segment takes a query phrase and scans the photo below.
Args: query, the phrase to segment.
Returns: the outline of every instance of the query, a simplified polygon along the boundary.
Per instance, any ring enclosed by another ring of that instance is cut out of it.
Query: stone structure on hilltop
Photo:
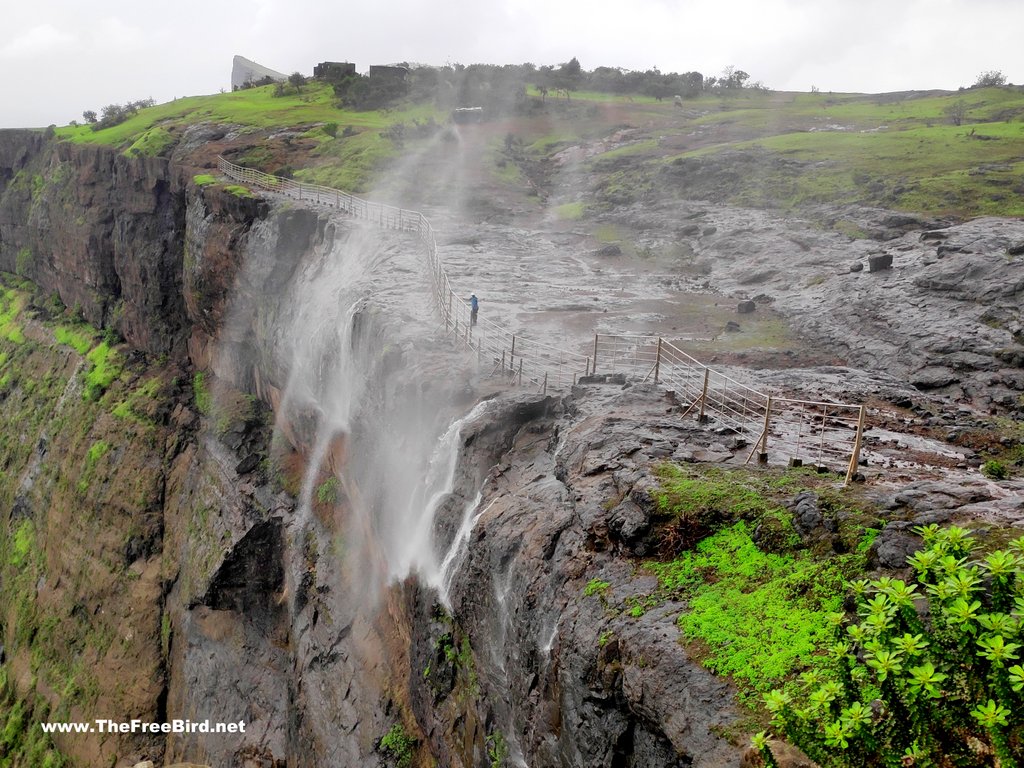
[[[314,68],[314,78],[330,81],[341,80],[345,78],[356,74],[356,64],[348,62],[327,62],[318,63]]]

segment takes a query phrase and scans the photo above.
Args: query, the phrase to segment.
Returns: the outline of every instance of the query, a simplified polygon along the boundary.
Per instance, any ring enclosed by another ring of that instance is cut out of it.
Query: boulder
[[[756,306],[755,302],[748,300],[738,302],[737,309],[738,314],[745,314],[752,313],[756,310]]]
[[[872,544],[868,554],[869,567],[878,569],[897,570],[905,568],[908,557],[921,548],[922,542],[921,537],[912,532],[913,523],[905,521],[890,522],[883,528]]]
[[[862,262],[858,261],[850,264],[849,271],[852,273],[860,272],[863,270],[864,266]]]
[[[621,247],[616,244],[609,244],[593,252],[595,256],[600,257],[608,258],[620,256],[622,253]]]
[[[868,271],[872,273],[878,272],[892,268],[893,258],[891,254],[876,254],[868,257]]]

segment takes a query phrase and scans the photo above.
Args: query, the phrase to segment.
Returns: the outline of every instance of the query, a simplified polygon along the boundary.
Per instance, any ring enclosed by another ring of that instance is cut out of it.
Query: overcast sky
[[[1001,70],[1011,83],[1024,83],[1024,0],[608,0],[393,0],[388,4],[313,0],[180,0],[161,4],[136,0],[4,0],[0,10],[0,127],[43,126],[81,118],[81,111],[143,98],[164,102],[178,96],[211,93],[230,88],[231,60],[236,53],[285,73],[310,70],[319,60],[353,60],[363,72],[370,63],[410,62],[513,63],[559,64],[576,55],[586,70],[600,65],[716,74],[733,64],[772,89],[876,92],[917,89],[951,89],[971,84],[982,70]]]

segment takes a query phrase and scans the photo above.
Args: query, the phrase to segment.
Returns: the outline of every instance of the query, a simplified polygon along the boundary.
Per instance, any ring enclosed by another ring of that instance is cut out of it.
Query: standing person
[[[479,304],[478,299],[475,294],[471,294],[470,300],[471,318],[471,326],[475,326],[477,324],[478,308]]]

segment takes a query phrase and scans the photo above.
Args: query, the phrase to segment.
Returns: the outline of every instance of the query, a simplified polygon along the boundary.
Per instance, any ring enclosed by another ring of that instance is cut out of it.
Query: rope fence
[[[653,382],[674,392],[678,401],[685,406],[683,417],[692,414],[701,422],[713,422],[722,431],[740,436],[751,448],[746,461],[768,462],[769,454],[794,466],[806,465],[845,472],[847,484],[852,480],[860,459],[865,413],[865,406],[776,397],[757,390],[721,372],[709,368],[679,348],[676,343],[657,336],[596,334],[590,355],[564,350],[540,341],[512,333],[490,320],[473,318],[469,302],[457,295],[440,261],[433,226],[421,213],[365,200],[336,189],[294,181],[233,164],[218,157],[218,171],[230,178],[266,191],[282,194],[297,200],[333,207],[385,229],[414,232],[425,248],[434,305],[443,320],[444,332],[477,358],[480,370],[511,385],[532,387],[542,392],[574,386],[582,377],[593,377],[605,373],[622,373]]]

